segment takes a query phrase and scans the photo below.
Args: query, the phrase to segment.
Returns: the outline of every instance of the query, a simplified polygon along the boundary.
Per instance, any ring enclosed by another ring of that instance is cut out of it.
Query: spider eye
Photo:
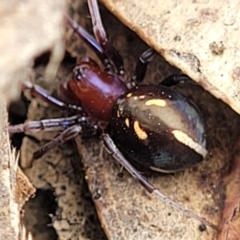
[[[72,75],[72,79],[75,80],[81,80],[81,74],[79,70],[79,67],[75,67],[73,70]]]
[[[78,81],[82,80],[83,77],[84,79],[84,74],[85,68],[82,68],[78,66],[79,67],[75,67],[73,70],[73,78],[72,79],[76,81]]]
[[[82,65],[75,67],[73,70],[73,80],[77,81],[84,80],[82,79],[86,78],[86,71],[90,68],[86,65]]]

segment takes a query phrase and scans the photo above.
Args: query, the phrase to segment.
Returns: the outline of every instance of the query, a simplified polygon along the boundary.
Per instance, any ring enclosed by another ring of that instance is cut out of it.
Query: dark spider
[[[158,190],[141,174],[130,164],[127,158],[136,161],[142,165],[153,170],[163,172],[175,172],[192,166],[203,160],[207,153],[206,146],[205,125],[200,113],[194,104],[177,92],[167,87],[189,80],[185,75],[172,76],[164,80],[159,86],[149,85],[143,85],[137,86],[144,78],[147,66],[156,53],[153,49],[148,49],[140,56],[132,79],[124,80],[125,74],[123,60],[117,51],[108,41],[100,16],[96,0],[88,0],[89,10],[90,10],[95,38],[93,37],[69,17],[67,17],[67,23],[79,36],[85,42],[93,49],[105,68],[104,72],[95,61],[87,57],[80,58],[70,77],[60,88],[64,95],[74,102],[74,104],[65,103],[53,97],[40,87],[29,82],[22,83],[22,90],[30,90],[33,95],[60,108],[74,111],[78,114],[71,117],[38,121],[33,121],[9,127],[9,133],[44,130],[49,131],[63,130],[61,134],[35,152],[33,157],[37,159],[54,147],[76,137],[79,134],[85,134],[90,132],[95,136],[98,132],[109,154],[116,160],[125,167],[128,172],[150,193],[154,194],[161,200],[175,208],[207,225],[217,229],[219,227],[185,209],[170,199]]]

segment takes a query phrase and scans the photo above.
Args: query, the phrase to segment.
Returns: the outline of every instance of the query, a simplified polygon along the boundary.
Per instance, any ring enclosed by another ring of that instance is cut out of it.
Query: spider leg
[[[141,54],[138,60],[133,77],[132,78],[132,82],[136,82],[139,83],[144,79],[146,72],[148,64],[148,63],[152,61],[156,54],[156,51],[154,49],[150,48],[149,48]]]
[[[32,82],[26,81],[24,82],[23,82],[21,86],[23,91],[28,90],[30,91],[32,95],[41,99],[50,104],[60,108],[63,109],[69,109],[76,110],[80,112],[82,112],[82,108],[80,106],[71,104],[68,104],[52,96],[45,90],[39,86],[31,83]]]
[[[72,19],[68,16],[66,16],[66,18],[68,26],[72,28],[75,32],[81,39],[84,42],[90,47],[91,47],[100,60],[107,70],[111,69],[113,67],[109,61],[108,57],[101,46],[100,45],[86,30],[79,25]]]
[[[120,75],[124,75],[125,71],[124,72],[123,61],[117,50],[108,43],[107,42],[106,47],[99,44],[99,42],[92,37],[86,30],[79,25],[72,19],[68,16],[66,17],[67,23],[84,42],[90,47],[91,47],[102,63],[105,67],[107,71],[113,70],[117,69],[117,73]]]
[[[8,130],[10,134],[12,134],[24,132],[38,132],[43,130],[46,131],[60,131],[77,124],[86,124],[86,118],[84,117],[80,117],[79,115],[75,115],[75,116],[63,118],[50,119],[46,119],[38,121],[31,121],[23,123],[24,124],[12,125],[8,126]]]
[[[123,59],[122,58],[116,49],[109,43],[106,32],[103,25],[99,11],[97,0],[88,0],[88,5],[91,16],[93,28],[93,30],[95,37],[108,57],[115,67],[118,75],[120,75],[120,76],[125,74]]]
[[[42,147],[33,153],[33,159],[37,159],[41,157],[47,152],[53,148],[66,142],[74,138],[79,134],[82,133],[82,127],[79,125],[73,125],[65,130],[56,137],[51,141],[42,146]]]
[[[176,85],[180,83],[189,83],[194,84],[194,81],[190,79],[187,75],[183,74],[176,74],[172,75],[163,80],[159,85],[163,85],[169,87]]]
[[[93,135],[97,133],[98,127],[95,123],[91,123],[88,118],[79,116],[80,115],[75,115],[75,116],[64,118],[51,119],[47,119],[39,121],[32,121],[17,125],[9,126],[8,130],[10,134],[24,132],[36,132],[44,130],[45,131],[54,131],[65,130],[61,133],[51,141],[47,143],[34,153],[33,156],[34,159],[40,158],[42,156],[47,152],[53,148],[71,139],[75,138],[78,134],[83,133],[86,135],[90,133]]]
[[[165,203],[181,211],[186,215],[200,221],[200,222],[217,230],[220,230],[219,227],[203,218],[186,209],[167,197],[167,196],[162,193],[158,190],[142,175],[132,166],[122,154],[116,146],[112,140],[109,135],[104,133],[103,135],[102,133],[102,139],[107,150],[110,155],[124,167],[130,174],[133,177],[138,180],[141,185],[150,193],[153,194],[159,199]]]

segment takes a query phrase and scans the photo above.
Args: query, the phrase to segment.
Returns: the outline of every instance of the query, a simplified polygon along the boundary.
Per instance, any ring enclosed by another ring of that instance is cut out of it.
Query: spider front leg
[[[88,136],[94,136],[96,135],[98,131],[98,127],[96,124],[92,123],[92,124],[87,121],[85,117],[82,117],[77,119],[78,123],[76,124],[70,124],[73,125],[69,127],[62,132],[52,140],[44,145],[39,149],[37,151],[33,153],[33,159],[37,159],[41,157],[50,150],[57,146],[58,146],[76,137],[80,134]]]
[[[33,158],[36,159],[40,158],[50,150],[57,146],[58,146],[74,138],[81,133],[82,133],[82,127],[79,125],[75,125],[68,128],[52,140],[44,145],[39,149],[33,153]]]
[[[77,110],[77,111],[82,113],[82,109],[80,106],[72,104],[68,104],[56,98],[49,94],[46,90],[39,86],[28,81],[26,81],[21,84],[22,91],[26,91],[26,90],[30,91],[31,95],[37,97],[50,104],[59,108],[67,110]]]
[[[31,121],[23,123],[24,124],[12,125],[8,126],[8,130],[10,134],[12,134],[24,132],[30,132],[49,131],[61,131],[74,125],[80,124],[84,122],[86,122],[86,118],[78,115],[75,115],[75,116],[63,118],[51,119],[46,119],[38,121]]]
[[[67,16],[67,23],[76,33],[96,54],[99,58],[106,69],[108,71],[116,72],[118,75],[123,76],[125,73],[123,59],[115,48],[109,43],[106,32],[103,25],[100,15],[98,5],[96,0],[88,0],[88,4],[91,16],[94,34],[96,39],[95,39],[83,28],[77,24],[74,20]]]
[[[8,128],[9,133],[11,134],[23,132],[28,132],[51,131],[63,131],[51,141],[47,143],[38,150],[33,154],[33,159],[37,159],[41,157],[50,150],[57,146],[62,144],[74,138],[78,135],[82,133],[90,135],[96,135],[98,128],[96,124],[90,122],[88,118],[76,115],[71,117],[54,119],[48,119],[37,121],[30,121],[22,124],[10,126]]]
[[[177,209],[182,212],[186,215],[195,219],[201,222],[201,223],[211,227],[217,230],[220,230],[219,227],[190,211],[181,206],[169,198],[164,194],[154,187],[141,173],[136,170],[122,154],[113,141],[109,135],[104,133],[101,137],[104,143],[106,149],[111,156],[117,161],[128,171],[130,175],[136,179],[150,194],[154,194],[157,198],[174,208]]]
[[[96,0],[88,0],[88,5],[91,16],[93,28],[93,30],[95,37],[103,49],[106,54],[115,66],[117,74],[120,75],[124,75],[125,73],[123,60],[122,58],[116,49],[109,43],[106,32],[103,25],[99,11],[99,8]]]

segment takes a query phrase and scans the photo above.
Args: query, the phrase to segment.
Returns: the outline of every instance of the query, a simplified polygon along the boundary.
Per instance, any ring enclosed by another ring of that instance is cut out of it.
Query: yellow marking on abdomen
[[[179,130],[173,130],[172,132],[175,138],[180,142],[192,149],[199,154],[203,156],[203,158],[205,158],[207,154],[207,150],[200,145],[200,144],[196,142],[190,137],[185,133]]]
[[[154,105],[162,107],[165,107],[166,105],[166,101],[161,99],[152,99],[145,102],[146,107],[147,106]]]
[[[143,130],[141,128],[138,121],[134,121],[133,128],[134,126],[134,130],[139,139],[143,140],[147,139],[148,136],[146,132]]]
[[[128,128],[130,124],[129,123],[129,119],[127,118],[126,117],[125,122],[125,123]]]

